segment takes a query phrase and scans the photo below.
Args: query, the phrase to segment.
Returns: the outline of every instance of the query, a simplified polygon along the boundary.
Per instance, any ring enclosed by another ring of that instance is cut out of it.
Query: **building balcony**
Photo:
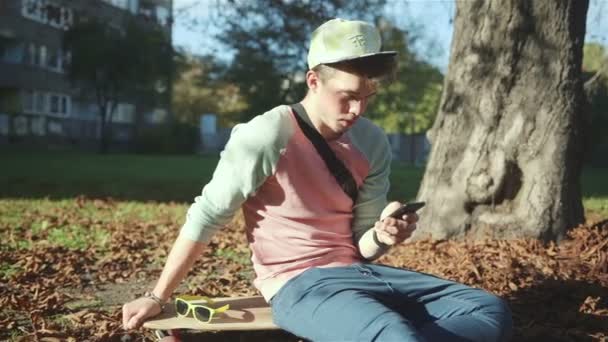
[[[65,74],[43,69],[38,67],[27,65],[8,63],[0,60],[0,88],[34,89],[49,90],[60,92],[70,92],[71,88],[70,83]]]

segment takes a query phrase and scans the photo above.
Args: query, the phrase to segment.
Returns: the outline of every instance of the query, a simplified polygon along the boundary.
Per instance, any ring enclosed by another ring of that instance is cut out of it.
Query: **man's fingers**
[[[400,230],[399,227],[392,225],[386,225],[388,226],[384,226],[382,230],[390,235],[394,235],[398,234]]]
[[[377,221],[374,228],[379,239],[383,242],[389,245],[393,245],[402,242],[411,236],[413,232],[416,228],[416,223],[408,223],[408,221],[389,218],[387,218],[381,221]],[[412,218],[417,220],[417,216]]]
[[[376,222],[375,227],[376,230],[388,233],[390,235],[397,235],[401,234],[404,230],[409,231],[407,222],[402,220],[392,219],[386,219],[382,221]]]
[[[128,329],[127,326],[129,321],[132,316],[132,314],[130,310],[128,309],[127,305],[123,305],[123,324],[123,328]]]
[[[139,327],[142,324],[145,314],[143,310],[137,314],[131,317],[128,322],[127,327],[129,329],[135,329]]]
[[[395,244],[397,240],[395,235],[389,234],[387,232],[383,231],[380,231],[376,233],[380,241],[386,244],[391,245]]]
[[[388,225],[395,225],[400,220],[390,217],[388,217],[382,220],[382,222],[383,224]]]

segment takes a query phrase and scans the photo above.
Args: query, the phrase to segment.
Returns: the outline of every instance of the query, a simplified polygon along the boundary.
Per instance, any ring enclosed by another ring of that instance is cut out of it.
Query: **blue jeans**
[[[389,342],[406,341],[507,341],[511,337],[512,319],[510,310],[503,300],[487,292],[423,273],[381,265],[359,263],[348,266],[327,268],[312,268],[287,282],[272,299],[271,304],[275,324],[296,335],[312,341],[385,341]]]

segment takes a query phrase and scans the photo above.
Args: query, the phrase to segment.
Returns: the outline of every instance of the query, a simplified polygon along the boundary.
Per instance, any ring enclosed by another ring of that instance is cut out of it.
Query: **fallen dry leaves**
[[[608,337],[608,220],[598,223],[578,227],[570,231],[567,238],[558,245],[552,243],[545,245],[535,240],[514,240],[504,241],[490,240],[470,242],[464,241],[421,241],[397,247],[379,261],[385,263],[426,272],[488,290],[508,300],[514,315],[516,330],[515,341],[525,340],[578,341],[592,340],[605,341]]]
[[[158,276],[167,253],[182,223],[160,210],[151,220],[134,217],[98,219],[106,214],[109,218],[120,203],[112,200],[96,200],[79,197],[71,205],[51,213],[32,210],[24,213],[20,224],[23,229],[0,225],[0,232],[14,240],[31,241],[33,248],[20,250],[1,248],[0,260],[15,267],[18,271],[0,280],[0,339],[10,338],[11,334],[20,335],[23,340],[52,341],[149,341],[152,333],[143,331],[126,332],[121,329],[120,305],[104,305],[95,308],[75,309],[68,305],[79,292],[96,288],[105,284],[129,284],[142,279],[151,282]],[[515,340],[585,341],[605,341],[608,337],[608,221],[578,227],[569,232],[568,237],[558,245],[529,240],[496,241],[421,241],[396,247],[381,259],[381,263],[418,270],[461,282],[496,293],[509,301],[514,314],[516,329]],[[213,296],[257,295],[251,285],[252,275],[245,235],[241,229],[242,219],[237,217],[233,223],[214,238],[210,248],[199,258],[182,291]],[[37,234],[31,234],[32,223],[46,221],[49,226],[75,225],[102,228],[111,235],[107,248],[70,249],[46,244],[48,229]],[[118,293],[128,301],[141,293]],[[95,208],[96,215],[87,214],[83,208],[87,206]]]

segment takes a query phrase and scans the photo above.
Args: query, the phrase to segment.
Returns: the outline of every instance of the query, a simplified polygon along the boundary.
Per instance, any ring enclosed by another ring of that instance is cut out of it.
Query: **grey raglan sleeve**
[[[367,230],[374,226],[374,223],[380,218],[380,214],[387,204],[387,196],[390,186],[390,182],[389,178],[391,169],[392,152],[387,137],[381,129],[371,124],[364,130],[358,130],[353,132],[357,147],[367,156],[370,163],[370,171],[359,190],[357,202],[354,207],[354,214],[352,226],[353,232],[353,238],[356,244]]]
[[[208,242],[213,234],[230,221],[245,200],[256,191],[275,170],[281,150],[287,142],[289,132],[283,128],[281,111],[276,110],[257,117],[248,123],[235,126],[224,150],[220,155],[220,160],[213,175],[212,179],[203,189],[201,195],[196,197],[194,202],[188,210],[185,223],[182,227],[180,234],[194,241]]]

